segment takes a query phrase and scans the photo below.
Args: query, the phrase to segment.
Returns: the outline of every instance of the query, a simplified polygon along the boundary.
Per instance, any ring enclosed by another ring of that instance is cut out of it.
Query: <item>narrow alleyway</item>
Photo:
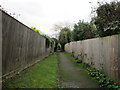
[[[62,52],[57,53],[59,54],[55,53],[44,60],[25,70],[20,73],[12,78],[7,80],[3,84],[3,88],[58,88],[59,86],[63,88],[99,88],[99,87],[98,83],[93,80],[87,75],[84,73],[82,73],[86,70],[77,66],[75,62],[72,62],[70,58],[63,52]],[[57,83],[57,79],[59,80]],[[58,74],[58,78],[57,76]]]

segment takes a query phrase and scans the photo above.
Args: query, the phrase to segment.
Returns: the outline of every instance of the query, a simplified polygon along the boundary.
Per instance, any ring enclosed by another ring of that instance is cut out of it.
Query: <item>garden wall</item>
[[[92,66],[93,67],[103,72],[109,77],[110,77],[116,82],[120,83],[120,35],[112,35],[114,36],[110,36],[101,38],[97,38],[91,39],[80,41],[75,42],[71,42],[65,45],[65,51],[70,53],[75,54],[73,55],[81,59],[85,62]]]
[[[46,46],[46,38],[42,36],[36,32],[35,32],[17,20],[5,13],[6,12],[0,11],[1,14],[2,12],[2,43],[0,43],[3,47],[2,48],[2,72],[3,76],[4,76],[12,72],[15,72],[28,66],[38,61],[39,60],[41,60],[50,54],[50,47]],[[1,17],[0,19],[1,21]],[[1,37],[0,39],[1,41]]]

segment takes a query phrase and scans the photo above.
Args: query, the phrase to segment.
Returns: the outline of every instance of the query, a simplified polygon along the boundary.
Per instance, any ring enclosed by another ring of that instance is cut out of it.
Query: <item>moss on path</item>
[[[86,75],[84,71],[85,71],[84,69],[79,67],[74,64],[74,62],[73,62],[69,59],[67,58],[69,57],[66,57],[65,53],[61,52],[59,54],[59,85],[64,88],[99,88],[99,87],[98,83],[94,81],[87,75]]]

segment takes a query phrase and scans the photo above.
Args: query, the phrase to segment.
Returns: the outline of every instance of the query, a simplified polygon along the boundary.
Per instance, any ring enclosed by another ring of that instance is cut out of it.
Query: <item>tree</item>
[[[79,21],[78,23],[74,25],[73,33],[73,37],[74,41],[82,40],[91,38],[95,37],[95,31],[96,31],[95,27],[92,23],[82,22],[84,21]]]
[[[52,38],[54,41],[55,42],[54,51],[55,53],[57,51],[59,42],[56,38]]]
[[[63,27],[65,28],[62,28],[59,35],[59,39],[61,46],[61,47],[64,52],[64,45],[67,43],[71,42],[72,37],[71,30],[67,27]]]
[[[96,11],[97,15],[97,16],[93,18],[93,20],[96,26],[98,31],[98,35],[100,36],[104,36],[116,34],[120,33],[120,28],[119,30],[120,26],[119,24],[120,22],[120,2],[113,2],[109,3],[106,3],[102,5],[99,6]]]
[[[54,37],[58,39],[59,37],[59,35],[61,31],[64,27],[66,27],[70,29],[72,29],[74,24],[71,23],[66,21],[67,22],[61,22],[54,24],[53,28],[54,32],[53,36],[56,36]]]

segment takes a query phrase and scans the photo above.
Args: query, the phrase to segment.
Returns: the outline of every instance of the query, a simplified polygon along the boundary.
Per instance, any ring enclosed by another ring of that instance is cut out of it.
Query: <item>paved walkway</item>
[[[91,80],[91,79],[84,75],[83,76],[82,70],[85,70],[81,68],[76,66],[77,65],[73,64],[75,62],[73,62],[67,58],[65,54],[62,52],[60,52],[59,55],[59,85],[65,88],[99,88],[99,85],[95,82]]]

